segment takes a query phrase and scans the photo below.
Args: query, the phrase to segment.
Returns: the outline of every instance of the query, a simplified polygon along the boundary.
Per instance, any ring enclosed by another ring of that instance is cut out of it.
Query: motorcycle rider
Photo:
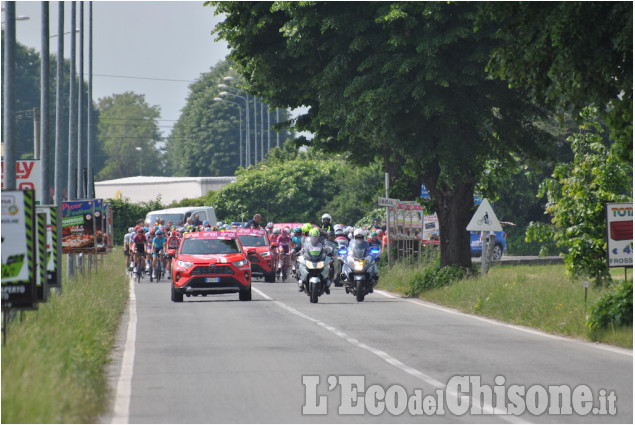
[[[316,228],[314,228],[309,231],[309,237],[305,239],[301,253],[303,258],[311,258],[310,251],[321,251],[328,248],[325,242],[320,236],[319,230]],[[331,282],[329,278],[326,283],[325,293],[330,295],[330,284]],[[302,285],[302,281],[298,281],[299,288],[299,292],[305,291]]]
[[[326,213],[322,215],[322,224],[320,228],[320,229],[323,233],[327,233],[330,231],[334,231],[333,225],[331,224],[332,218],[330,214]]]
[[[351,241],[349,245],[349,252],[353,252],[356,250],[363,250],[363,255],[360,257],[365,257],[369,255],[369,252],[371,248],[371,244],[367,241],[365,235],[366,233],[363,229],[359,228],[354,230],[354,237]],[[378,275],[377,266],[375,263],[374,268],[374,282],[373,286],[377,285],[378,279]],[[371,287],[370,293],[373,292]]]

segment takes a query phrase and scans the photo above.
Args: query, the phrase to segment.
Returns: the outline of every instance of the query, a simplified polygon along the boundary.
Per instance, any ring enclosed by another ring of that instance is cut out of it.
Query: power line
[[[159,81],[182,82],[192,83],[196,81],[190,80],[169,79],[161,78],[142,77],[130,76],[115,75],[103,74],[93,74],[93,76],[103,77],[118,78],[135,79],[148,80]]]

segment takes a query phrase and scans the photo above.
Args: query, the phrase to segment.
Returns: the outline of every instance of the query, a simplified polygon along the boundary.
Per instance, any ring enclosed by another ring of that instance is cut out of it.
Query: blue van
[[[495,232],[495,244],[493,252],[493,260],[500,260],[507,249],[506,239],[507,235],[504,231]],[[472,257],[480,257],[482,253],[482,249],[481,232],[477,231],[470,231],[470,248]],[[485,236],[487,236],[489,232],[485,232]]]

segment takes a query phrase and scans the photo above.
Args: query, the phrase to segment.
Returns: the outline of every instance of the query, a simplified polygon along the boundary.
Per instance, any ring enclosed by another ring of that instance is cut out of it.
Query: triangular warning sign
[[[472,231],[502,231],[502,227],[491,206],[488,200],[484,198],[478,208],[465,230]]]

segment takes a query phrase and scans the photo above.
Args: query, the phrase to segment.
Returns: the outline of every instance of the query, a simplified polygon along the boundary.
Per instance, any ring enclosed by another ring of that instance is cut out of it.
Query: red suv
[[[236,234],[243,247],[246,249],[251,267],[252,276],[264,277],[265,282],[275,282],[275,265],[273,259],[271,246],[265,230],[247,229],[236,229]]]
[[[172,278],[171,299],[175,302],[183,302],[183,296],[229,293],[238,292],[240,301],[251,301],[251,274],[250,265],[245,250],[236,236],[236,232],[227,232],[213,231],[211,232],[198,232],[188,233],[184,235],[172,265]]]

